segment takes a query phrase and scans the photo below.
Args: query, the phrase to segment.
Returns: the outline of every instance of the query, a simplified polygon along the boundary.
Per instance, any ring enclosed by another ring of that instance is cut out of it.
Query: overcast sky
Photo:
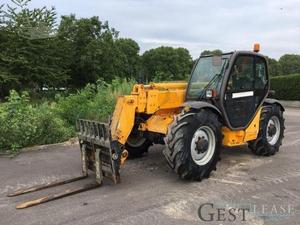
[[[119,31],[121,37],[128,37],[133,39],[138,42],[141,48],[141,53],[148,49],[162,45],[187,48],[195,59],[203,50],[208,49],[212,50],[218,48],[224,51],[239,50],[247,50],[252,49],[253,42],[259,42],[261,45],[261,53],[265,54],[277,59],[282,55],[286,53],[295,53],[300,54],[300,0],[271,0],[267,1],[261,0],[211,0],[209,1],[191,0],[82,0],[32,0],[29,6],[38,7],[45,5],[50,6],[55,6],[58,15],[64,15],[74,13],[79,17],[84,17],[99,16],[100,20],[108,20],[110,25]]]

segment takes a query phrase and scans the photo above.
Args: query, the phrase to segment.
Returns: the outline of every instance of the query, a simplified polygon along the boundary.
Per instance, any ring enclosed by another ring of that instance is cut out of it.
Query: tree
[[[97,79],[102,79],[106,81],[110,81],[115,77],[131,77],[137,75],[139,68],[139,47],[137,43],[131,39],[126,39],[118,38],[118,33],[114,28],[110,28],[108,22],[101,22],[98,17],[76,19],[75,15],[71,15],[69,16],[63,16],[58,31],[58,36],[64,41],[66,46],[69,46],[66,52],[68,56],[66,60],[70,67],[70,75],[71,79],[70,84],[75,87],[80,87],[84,86],[88,83],[95,83]]]
[[[137,78],[140,70],[140,60],[139,51],[140,49],[138,44],[133,40],[128,38],[124,39],[125,38],[120,38],[115,41],[118,53],[117,56],[119,60],[118,65],[119,66],[118,71],[119,76],[128,78],[133,77]]]
[[[281,63],[282,69],[282,74],[285,75],[291,74],[300,73],[300,55],[294,54],[286,54],[282,56],[281,56],[279,60],[280,65]]]
[[[186,79],[190,72],[192,65],[192,58],[188,50],[184,48],[180,48],[166,47],[162,46],[157,48],[146,51],[142,56],[142,64],[143,72],[146,76],[147,81],[156,80],[181,80]]]
[[[59,46],[55,34],[55,26],[56,14],[53,8],[49,9],[45,7],[38,9],[28,9],[29,0],[12,0],[13,6],[8,5],[6,9],[1,8],[0,35],[0,83],[2,92],[2,96],[6,94],[11,87],[18,90],[23,89],[30,89],[34,91],[41,89],[44,86],[55,86],[63,84],[68,78],[66,71],[68,69],[64,66],[62,58],[64,53]]]
[[[277,76],[282,75],[282,70],[281,65],[277,60],[272,58],[266,57],[267,59],[269,71],[270,76]]]
[[[108,23],[102,23],[97,17],[76,19],[75,15],[68,16],[62,16],[58,31],[58,36],[67,47],[66,54],[67,55],[66,60],[69,65],[71,79],[69,85],[76,87],[81,87],[90,82],[93,83],[100,77],[106,79],[107,73],[106,75],[105,69],[102,65],[108,61],[112,58],[110,55],[113,42],[113,39],[117,37],[117,32],[109,28]]]
[[[221,55],[222,53],[222,51],[218,49],[214,50],[205,50],[201,52],[201,56],[208,55]]]

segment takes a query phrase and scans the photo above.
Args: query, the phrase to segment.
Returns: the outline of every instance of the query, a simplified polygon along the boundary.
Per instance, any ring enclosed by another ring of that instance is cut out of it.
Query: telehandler
[[[132,94],[118,97],[113,116],[108,124],[86,120],[77,120],[77,127],[82,159],[82,176],[18,191],[8,196],[14,196],[83,179],[88,176],[88,170],[94,171],[96,176],[96,183],[90,185],[37,199],[19,204],[16,208],[24,208],[76,193],[100,186],[104,177],[110,178],[117,184],[120,179],[120,166],[124,164],[127,157],[137,157],[143,155],[152,144],[165,144],[164,155],[169,166],[183,179],[200,181],[204,178],[208,178],[211,172],[216,169],[216,165],[220,158],[221,146],[233,147],[247,144],[254,154],[264,156],[274,155],[278,151],[283,139],[284,129],[283,107],[277,100],[268,98],[270,85],[267,62],[265,57],[259,53],[259,44],[254,44],[254,51],[236,51],[219,55],[212,55],[200,56],[193,68],[188,83],[179,82],[165,83],[135,84],[131,93]]]

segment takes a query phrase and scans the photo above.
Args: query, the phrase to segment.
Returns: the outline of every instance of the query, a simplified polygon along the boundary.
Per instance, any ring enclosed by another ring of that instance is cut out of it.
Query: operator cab
[[[186,101],[206,101],[216,106],[221,111],[224,116],[226,126],[233,130],[237,130],[246,128],[254,117],[259,107],[263,102],[267,95],[269,87],[267,63],[265,57],[258,53],[260,47],[256,45],[255,46],[254,52],[248,51],[237,51],[218,55],[200,56],[192,71],[186,95]]]

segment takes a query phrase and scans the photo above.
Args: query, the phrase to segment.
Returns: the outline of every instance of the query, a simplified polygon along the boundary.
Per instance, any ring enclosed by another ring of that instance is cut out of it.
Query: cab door
[[[250,122],[256,113],[257,109],[261,102],[264,98],[267,92],[267,70],[265,59],[261,57],[253,55],[238,55],[231,69],[224,97],[224,106],[228,120],[232,128],[245,128]]]

